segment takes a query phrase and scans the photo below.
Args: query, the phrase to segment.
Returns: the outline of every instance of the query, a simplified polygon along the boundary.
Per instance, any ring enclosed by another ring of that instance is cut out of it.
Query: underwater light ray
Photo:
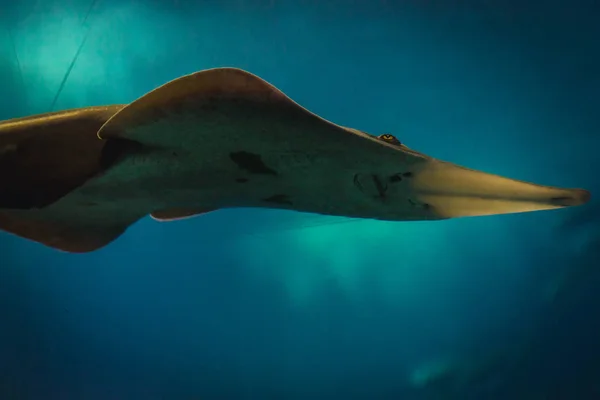
[[[318,216],[304,217],[302,221],[290,221],[281,225],[268,227],[264,230],[260,230],[247,232],[238,232],[239,237],[262,237],[282,233],[299,232],[319,228],[323,228],[332,227],[338,225],[363,222],[361,223],[370,222],[382,223],[383,221],[359,219],[355,219],[340,217],[333,217],[322,215]]]
[[[84,18],[84,19],[82,22],[82,26],[86,24],[89,17],[98,0],[92,0]]]
[[[19,75],[21,83],[21,86],[24,91],[25,86],[25,82],[23,74],[22,67],[18,54],[14,38],[12,34],[11,29],[7,27],[7,33],[12,49],[15,59],[16,64],[19,71]]]
[[[74,67],[89,37],[91,30],[91,26],[88,26],[88,30],[78,48],[62,80],[58,90],[55,95],[50,107],[50,112],[54,111],[55,106]],[[82,27],[87,27],[87,21],[92,10],[96,4],[98,0],[92,0],[87,12],[82,23]]]
[[[59,87],[58,91],[57,91],[50,107],[50,111],[54,111],[55,106],[58,99],[61,94],[74,66],[76,63],[86,42],[89,35],[89,31],[88,31],[81,43],[78,49],[63,78]]]

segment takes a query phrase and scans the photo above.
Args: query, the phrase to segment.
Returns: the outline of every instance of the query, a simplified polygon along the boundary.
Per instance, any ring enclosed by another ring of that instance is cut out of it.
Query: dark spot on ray
[[[353,181],[355,185],[359,190],[364,191],[364,189],[361,183],[360,182],[359,178],[359,174],[355,174]]]
[[[372,178],[379,195],[378,197],[383,198],[385,198],[387,189],[387,185],[385,187],[377,175],[372,175]]]
[[[413,176],[412,172],[406,172],[401,175],[404,177],[411,177]]]
[[[433,207],[430,204],[426,203],[418,203],[409,198],[408,201],[412,206],[416,207],[420,207],[424,209],[425,210],[429,210]]]
[[[267,198],[262,199],[262,201],[279,204],[292,205],[293,205],[292,201],[290,200],[288,195],[282,194],[276,194],[278,195],[274,195]]]
[[[402,176],[400,174],[396,174],[389,177],[389,182],[394,183],[401,182],[402,180]]]
[[[237,177],[236,182],[240,183],[244,183],[248,182],[248,179],[246,178],[238,178]]]
[[[262,160],[260,155],[255,154],[243,151],[233,152],[229,155],[232,161],[238,165],[238,167],[249,172],[254,174],[258,174],[277,175],[276,171],[266,166]]]

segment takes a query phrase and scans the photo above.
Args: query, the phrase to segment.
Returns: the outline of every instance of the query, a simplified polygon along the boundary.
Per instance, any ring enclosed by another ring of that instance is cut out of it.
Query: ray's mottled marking
[[[388,178],[388,181],[391,183],[395,183],[402,182],[403,179],[412,177],[412,173],[410,172],[406,172],[402,173],[398,173],[394,174]]]
[[[0,229],[69,252],[93,251],[113,241],[140,218],[149,215],[160,221],[169,221],[196,216],[222,208],[241,207],[278,208],[325,215],[398,221],[430,220],[544,210],[580,205],[589,201],[589,192],[581,189],[565,189],[524,182],[470,169],[435,159],[411,149],[389,134],[374,137],[364,132],[334,124],[306,110],[269,83],[245,71],[233,68],[220,68],[202,71],[173,80],[125,106],[93,107],[0,122]]]
[[[237,152],[233,152],[229,155],[231,159],[239,168],[247,171],[253,174],[258,174],[277,175],[277,171],[274,170],[265,165],[260,155],[242,151]]]

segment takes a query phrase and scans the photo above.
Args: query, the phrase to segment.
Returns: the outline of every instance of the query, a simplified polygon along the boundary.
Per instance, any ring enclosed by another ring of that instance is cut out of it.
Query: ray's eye
[[[398,145],[402,145],[402,143],[394,136],[390,134],[383,134],[378,136],[379,139],[392,144]]]

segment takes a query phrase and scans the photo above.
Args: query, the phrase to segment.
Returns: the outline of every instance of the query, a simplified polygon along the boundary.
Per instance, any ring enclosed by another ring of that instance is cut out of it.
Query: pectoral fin
[[[19,210],[12,211],[0,211],[0,229],[62,251],[74,253],[81,253],[93,251],[105,246],[120,236],[133,221],[118,224],[103,226],[95,226],[91,227],[84,225],[72,224],[68,224],[64,222],[55,222],[35,218]]]

